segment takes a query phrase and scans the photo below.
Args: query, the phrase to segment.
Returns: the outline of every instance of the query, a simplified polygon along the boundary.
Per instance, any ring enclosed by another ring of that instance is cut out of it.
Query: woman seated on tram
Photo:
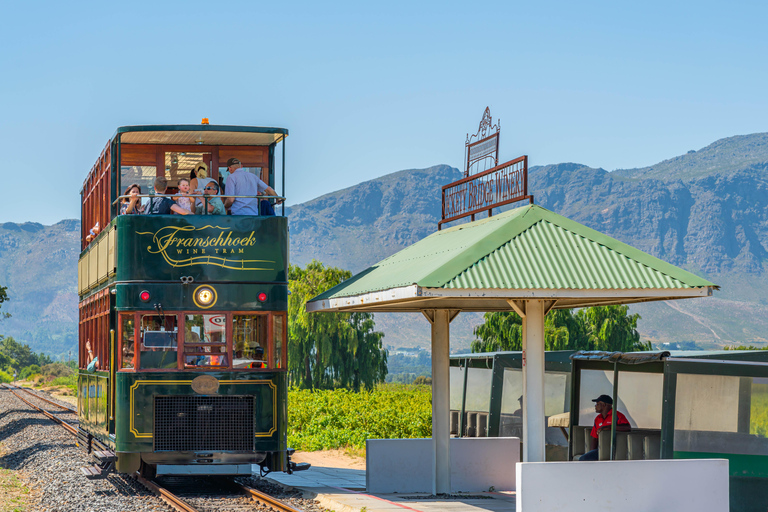
[[[131,196],[127,198],[123,198],[121,202],[120,215],[131,214],[141,214],[143,210],[139,196],[141,193],[141,187],[137,184],[131,184],[126,189],[124,195]]]

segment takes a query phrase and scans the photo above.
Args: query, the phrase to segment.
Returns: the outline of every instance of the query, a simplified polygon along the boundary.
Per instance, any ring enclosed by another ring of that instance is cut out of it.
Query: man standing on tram
[[[242,165],[238,158],[230,158],[227,162],[227,166],[230,173],[226,180],[225,193],[230,196],[248,196],[265,195],[277,197],[277,192],[263,181],[252,173],[242,170]],[[230,197],[225,200],[225,207],[231,210],[232,215],[274,215],[274,210],[269,201],[252,198],[234,198]],[[279,204],[280,200],[275,203]]]

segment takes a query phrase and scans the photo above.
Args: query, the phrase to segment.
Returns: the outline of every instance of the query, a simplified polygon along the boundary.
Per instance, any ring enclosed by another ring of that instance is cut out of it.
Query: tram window
[[[128,186],[134,184],[138,184],[141,188],[143,194],[149,194],[153,189],[153,184],[156,177],[156,166],[121,166],[121,182],[120,180],[121,189],[120,194],[123,194]]]
[[[165,176],[168,181],[169,187],[178,188],[178,181],[183,178],[190,179],[192,170],[196,168],[198,164],[203,163],[208,166],[211,160],[211,152],[204,153],[200,152],[165,152]],[[209,172],[208,178],[212,177]]]
[[[121,367],[127,369],[134,368],[134,347],[135,333],[134,318],[133,313],[129,315],[122,315],[121,336],[121,346],[122,360]]]
[[[177,337],[178,331],[176,315],[142,315],[139,341],[140,353],[140,369],[176,368],[177,364]]]
[[[268,368],[268,319],[267,315],[233,315],[233,339],[234,349],[233,368]]]
[[[262,167],[242,167],[241,170],[252,174],[266,182],[265,176],[263,176],[262,171]],[[226,180],[230,173],[228,167],[219,167],[219,175],[222,179],[222,183],[226,188]]]
[[[286,368],[284,357],[285,321],[285,317],[282,315],[273,315],[273,335],[274,357],[274,368]]]
[[[226,338],[226,314],[221,313],[217,314],[186,314],[185,319],[184,361],[186,367],[215,367],[228,366],[228,360]]]

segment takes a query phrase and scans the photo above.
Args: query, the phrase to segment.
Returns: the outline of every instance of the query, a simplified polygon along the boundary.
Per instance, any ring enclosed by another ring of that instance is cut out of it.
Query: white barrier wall
[[[393,493],[422,492],[431,493],[433,480],[432,469],[433,444],[431,439],[371,439],[366,441],[366,485],[368,493]],[[451,473],[451,492],[476,492],[487,491],[492,486],[497,490],[515,490],[515,465],[520,459],[520,445],[519,438],[451,438],[450,443]]]
[[[687,512],[729,512],[729,488],[728,461],[724,459],[711,459],[689,460],[676,459],[671,460],[523,463],[517,463],[517,487],[516,512],[657,512],[664,511]]]

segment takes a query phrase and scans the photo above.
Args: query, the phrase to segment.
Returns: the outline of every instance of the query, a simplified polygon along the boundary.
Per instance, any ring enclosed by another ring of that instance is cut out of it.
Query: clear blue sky
[[[650,165],[731,135],[768,131],[768,30],[768,2],[679,2],[493,2],[377,3],[273,2],[1,2],[4,21],[0,37],[0,145],[5,192],[0,208],[0,221],[50,223],[79,216],[79,191],[82,181],[115,129],[121,125],[198,123],[207,116],[212,123],[288,127],[286,191],[291,205],[395,171],[444,163],[461,168],[466,134],[475,132],[485,106],[502,122],[501,159],[527,154],[531,165],[576,162],[609,170]]]

